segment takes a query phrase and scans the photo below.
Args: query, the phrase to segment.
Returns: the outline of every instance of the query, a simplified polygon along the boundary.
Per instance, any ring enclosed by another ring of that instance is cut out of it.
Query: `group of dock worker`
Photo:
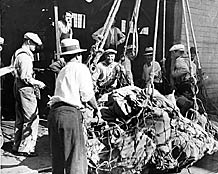
[[[88,50],[80,48],[79,40],[73,38],[72,23],[70,23],[72,13],[68,11],[64,15],[65,22],[59,22],[60,34],[60,46],[61,48],[60,59],[50,65],[49,69],[57,74],[55,85],[54,95],[50,97],[48,104],[50,109],[48,117],[48,126],[52,159],[52,174],[87,174],[88,168],[85,143],[82,124],[83,120],[81,109],[88,106],[92,111],[94,117],[101,118],[97,101],[101,94],[110,92],[118,88],[129,85],[134,85],[134,77],[132,72],[131,59],[131,51],[134,46],[127,46],[126,53],[121,55],[118,63],[115,58],[118,56],[117,46],[125,42],[125,36],[118,28],[113,25],[106,42],[101,59],[96,65],[94,72],[90,72],[89,68],[82,62],[82,54]],[[42,45],[42,41],[38,35],[31,32],[26,32],[23,37],[24,41],[21,47],[13,54],[11,66],[16,69],[13,71],[14,79],[14,93],[16,104],[15,136],[12,151],[14,155],[33,157],[37,156],[35,149],[37,139],[39,120],[37,101],[37,90],[45,88],[44,82],[35,79],[33,68],[34,52],[37,46]],[[177,103],[183,114],[190,108],[193,107],[193,96],[196,91],[194,87],[196,83],[196,66],[193,59],[190,63],[188,56],[185,56],[185,46],[181,44],[175,44],[170,48],[171,58],[170,74],[172,87],[176,90],[176,94],[179,98]],[[150,88],[153,74],[154,88],[161,91],[162,87],[163,79],[162,69],[157,60],[153,61],[153,48],[150,46],[145,48],[143,56],[142,73],[141,77],[143,80],[143,88]],[[102,40],[101,29],[92,34],[93,39],[97,40]],[[187,107],[184,108],[184,102]]]

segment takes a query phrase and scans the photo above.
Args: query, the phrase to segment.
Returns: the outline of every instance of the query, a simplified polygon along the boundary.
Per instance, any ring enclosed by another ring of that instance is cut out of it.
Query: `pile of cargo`
[[[191,120],[182,116],[174,101],[172,96],[164,96],[154,89],[153,91],[146,91],[134,86],[127,86],[103,95],[98,101],[101,106],[102,119],[105,121],[98,124],[91,124],[87,125],[87,151],[89,162],[89,170],[93,173],[104,173],[131,174],[140,173],[151,166],[158,171],[166,172],[172,170],[178,170],[191,165],[200,159],[206,154],[212,154],[218,150],[218,142],[214,137],[214,130],[212,131],[210,122],[206,115],[197,113],[195,117]]]

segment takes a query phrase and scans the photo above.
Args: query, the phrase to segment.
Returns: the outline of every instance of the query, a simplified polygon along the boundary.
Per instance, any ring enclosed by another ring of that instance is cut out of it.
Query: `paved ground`
[[[4,138],[4,144],[2,148],[1,155],[1,174],[32,174],[39,173],[43,171],[51,171],[51,162],[50,157],[49,146],[48,131],[46,125],[47,124],[46,120],[40,120],[40,122],[38,138],[36,150],[39,155],[36,157],[31,158],[14,156],[11,152],[12,141],[13,139],[14,121],[2,121],[2,127]]]
[[[44,174],[51,174],[51,161],[50,157],[49,146],[48,133],[46,125],[47,124],[46,120],[40,120],[40,125],[39,129],[38,140],[36,150],[39,155],[40,156],[32,158],[22,157],[18,157],[11,154],[11,148],[13,137],[13,131],[14,121],[2,121],[2,129],[4,134],[5,140],[1,153],[1,168],[0,173],[3,174],[35,174],[39,173]],[[182,174],[218,174],[218,152],[214,154],[206,156],[204,158],[188,169],[184,169],[179,173]],[[149,173],[152,174],[154,173]]]

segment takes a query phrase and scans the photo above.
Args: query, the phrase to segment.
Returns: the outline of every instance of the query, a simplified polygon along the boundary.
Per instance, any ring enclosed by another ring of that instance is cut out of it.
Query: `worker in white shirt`
[[[88,104],[89,106],[93,108],[93,114],[94,116],[99,113],[97,104],[93,88],[93,84],[90,72],[87,66],[82,63],[82,52],[86,51],[85,49],[81,49],[78,39],[68,39],[70,38],[61,40],[61,47],[62,51],[61,55],[65,60],[66,64],[60,71],[58,75],[56,80],[56,84],[54,96],[50,98],[49,104],[51,108],[48,118],[48,127],[49,131],[50,141],[52,156],[52,162],[53,174],[87,174],[88,169],[84,137],[82,125],[82,114],[80,109],[84,108],[84,104]]]

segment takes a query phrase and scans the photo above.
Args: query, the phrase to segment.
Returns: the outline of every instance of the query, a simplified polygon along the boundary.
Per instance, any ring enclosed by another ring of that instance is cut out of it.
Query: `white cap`
[[[0,37],[0,45],[3,45],[4,43],[4,38]]]
[[[176,44],[172,46],[169,51],[171,51],[169,52],[177,50],[180,51],[185,51],[185,46],[182,44]]]
[[[29,39],[36,43],[36,44],[41,45],[42,45],[42,41],[41,40],[37,34],[31,32],[27,32],[26,34],[25,32],[24,39]]]
[[[110,54],[117,54],[117,51],[113,49],[107,49],[104,53],[105,55]]]

